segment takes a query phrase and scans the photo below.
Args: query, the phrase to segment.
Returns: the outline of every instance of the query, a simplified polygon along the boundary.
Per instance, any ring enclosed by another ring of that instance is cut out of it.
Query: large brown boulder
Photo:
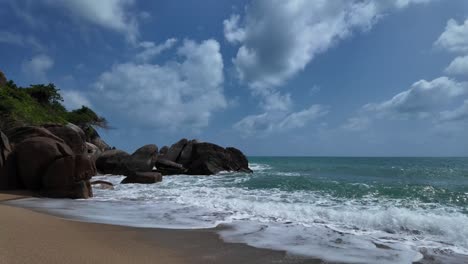
[[[196,175],[210,175],[218,173],[222,171],[251,172],[253,172],[248,167],[248,162],[245,156],[239,150],[232,148],[225,149],[217,145],[210,143],[194,143],[192,149],[192,160],[188,166],[187,164],[187,174]]]
[[[122,180],[121,184],[128,184],[132,183],[145,184],[151,184],[162,181],[162,176],[160,173],[156,172],[137,172],[135,175],[129,176]]]
[[[98,147],[91,143],[87,142],[86,143],[86,151],[88,158],[95,162],[97,159],[102,153],[102,152]]]
[[[50,138],[40,137],[34,137],[29,139],[24,140],[19,144],[15,148],[17,168],[17,175],[24,184],[27,189],[34,190],[39,190],[42,186],[42,176],[53,162],[61,158],[73,156],[73,151],[64,143]]]
[[[9,143],[7,136],[0,130],[0,190],[6,190],[17,189],[22,186],[20,182],[16,177],[16,172],[15,155],[12,154],[12,149]]]
[[[168,160],[162,158],[158,158],[155,163],[158,172],[162,173],[162,175],[170,175],[185,174],[187,171],[185,167],[181,164]]]
[[[158,156],[158,148],[155,144],[150,144],[142,147],[136,150],[127,160],[127,167],[129,170],[143,172],[151,172],[155,162]]]
[[[186,167],[192,162],[192,158],[193,146],[194,144],[201,143],[197,140],[191,140],[187,142],[181,152],[177,160],[177,163],[179,163]]]
[[[22,127],[18,127],[11,129],[6,132],[10,143],[14,149],[14,146],[21,143],[22,141],[36,137],[40,137],[49,138],[62,143],[65,143],[62,139],[58,137],[45,128],[32,126],[24,126]]]
[[[84,133],[81,128],[73,124],[69,123],[67,125],[53,124],[44,125],[43,127],[50,131],[53,134],[60,138],[72,149],[75,154],[80,155],[86,153],[86,138]]]
[[[130,171],[127,167],[127,162],[130,156],[127,152],[121,150],[115,149],[113,150],[108,150],[104,152],[97,158],[96,163],[96,167],[98,172],[102,174],[127,175]]]
[[[89,179],[96,174],[96,169],[93,162],[85,155],[75,155],[69,146],[62,141],[46,137],[35,137],[24,140],[15,147],[14,152],[17,172],[16,176],[27,189],[40,192],[44,196],[56,198],[88,198],[92,196],[92,191]]]
[[[170,161],[177,162],[177,160],[179,157],[183,149],[188,142],[188,140],[184,138],[184,139],[179,140],[178,142],[172,145],[171,146],[168,150],[166,154],[164,154],[163,158]]]

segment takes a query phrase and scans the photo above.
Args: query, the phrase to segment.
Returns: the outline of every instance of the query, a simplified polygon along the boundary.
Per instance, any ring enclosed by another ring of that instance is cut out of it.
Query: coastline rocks
[[[9,143],[9,141],[6,135],[1,131],[0,132],[0,168],[4,166],[6,163],[8,156],[11,152],[11,147]]]
[[[163,175],[171,175],[184,174],[188,171],[181,164],[168,160],[161,158],[160,158],[156,160],[155,165],[157,167],[157,171],[161,173]]]
[[[90,159],[95,162],[99,156],[100,156],[102,152],[98,147],[91,143],[87,142],[86,143],[86,149],[87,157]]]
[[[148,144],[138,149],[127,159],[126,164],[128,169],[132,171],[147,172],[151,172],[155,162],[158,156],[158,147],[153,144]]]
[[[163,155],[163,158],[170,161],[176,162],[185,146],[188,142],[188,140],[184,138],[174,144],[168,149],[167,153]]]
[[[63,140],[52,133],[48,130],[44,128],[40,127],[28,126],[24,126],[22,127],[17,127],[7,131],[7,135],[10,143],[14,149],[14,146],[18,144],[27,139],[28,139],[36,137],[40,137],[49,138],[62,143],[66,143]]]
[[[75,155],[70,147],[62,141],[47,137],[34,137],[29,139],[25,139],[14,148],[13,152],[15,159],[17,173],[15,175],[18,181],[20,181],[24,188],[34,191],[38,191],[42,195],[54,198],[87,198],[92,197],[92,191],[89,179],[97,173],[93,162],[84,155]]]
[[[163,155],[167,154],[167,153],[169,149],[169,147],[167,146],[163,146],[160,150],[159,155],[163,156]]]
[[[126,165],[127,160],[129,159],[130,155],[122,150],[115,149],[113,150],[108,150],[104,152],[97,158],[96,163],[96,167],[98,172],[102,174],[124,175],[128,176],[129,170]]]
[[[7,190],[16,189],[22,186],[16,177],[15,157],[12,153],[12,149],[8,139],[6,135],[0,130],[0,190]]]
[[[92,126],[87,125],[85,126],[81,126],[82,131],[84,131],[85,137],[85,141],[91,143],[96,146],[103,152],[112,148],[103,140],[102,139],[99,134]]]
[[[248,162],[245,156],[238,150],[234,148],[229,148],[225,149],[217,145],[210,143],[197,143],[193,145],[191,161],[187,168],[188,169],[187,174],[196,175],[210,175],[218,173],[222,171],[253,172],[248,167]]]
[[[122,180],[121,184],[128,184],[132,183],[145,184],[151,184],[162,181],[162,177],[161,173],[155,172],[136,172],[135,174],[131,176],[127,176],[124,180]]]
[[[106,190],[114,190],[114,185],[112,183],[105,181],[99,180],[95,180],[97,181],[93,181],[90,183],[93,188],[101,189]]]
[[[77,126],[73,124],[69,123],[67,125],[51,124],[42,126],[53,134],[62,139],[73,151],[76,155],[82,154],[86,152],[86,138],[84,132]]]

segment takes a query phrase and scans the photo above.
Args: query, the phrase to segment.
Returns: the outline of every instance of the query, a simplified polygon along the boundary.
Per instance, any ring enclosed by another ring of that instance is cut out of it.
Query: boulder
[[[24,126],[22,127],[17,127],[7,131],[7,134],[9,141],[13,148],[14,148],[15,145],[19,144],[24,140],[36,137],[48,138],[52,139],[61,143],[65,143],[63,140],[52,133],[48,130],[44,128],[40,127],[28,126]]]
[[[177,160],[177,163],[181,164],[185,167],[189,165],[191,163],[192,159],[192,155],[193,145],[199,143],[199,141],[197,140],[191,140],[187,142],[181,152]]]
[[[42,176],[50,165],[61,158],[73,156],[73,151],[64,143],[51,138],[43,137],[34,137],[29,139],[24,140],[16,146],[14,151],[16,156],[17,171],[17,175],[26,188],[32,190],[39,190],[42,186]],[[69,172],[66,173],[68,176]]]
[[[21,187],[21,183],[16,177],[16,172],[15,155],[12,154],[12,149],[9,143],[7,136],[0,130],[0,190],[6,190],[17,189]]]
[[[162,155],[168,154],[167,153],[169,149],[169,147],[167,146],[163,146],[160,150],[159,154]]]
[[[96,163],[96,167],[98,172],[102,174],[124,175],[128,176],[129,170],[126,165],[127,161],[130,157],[130,155],[124,151],[115,149],[113,150],[108,150],[104,152],[97,158]]]
[[[78,182],[74,182],[70,187],[69,185],[67,189],[62,187],[55,189],[45,189],[41,191],[41,195],[52,198],[60,198],[83,199],[87,199],[93,196],[92,189],[92,188],[89,181],[80,181]]]
[[[142,147],[135,151],[127,160],[127,167],[129,170],[143,172],[151,172],[155,162],[158,156],[158,148],[155,144],[150,144]]]
[[[112,183],[105,181],[99,180],[95,180],[97,181],[93,181],[90,183],[93,188],[108,190],[114,190],[114,185]]]
[[[98,147],[91,143],[87,142],[86,143],[86,149],[87,157],[93,161],[95,162],[97,159],[102,153],[102,152]]]
[[[187,170],[184,167],[184,166],[175,162],[161,158],[158,158],[155,163],[158,172],[159,172],[163,175],[170,175],[185,174]]]
[[[60,138],[72,149],[74,153],[78,155],[86,153],[86,138],[84,132],[77,126],[73,124],[69,123],[66,125],[52,124],[44,125],[43,127],[50,131],[53,134]]]
[[[96,146],[103,152],[107,150],[110,150],[111,148],[100,136],[98,132],[93,127],[88,125],[80,126],[80,128],[84,131],[85,135],[85,141],[91,143]]]
[[[180,155],[183,149],[188,142],[188,140],[184,138],[179,141],[171,146],[168,150],[166,154],[164,154],[163,158],[170,161],[176,162]]]
[[[122,184],[138,183],[141,184],[151,184],[162,181],[162,177],[161,173],[155,172],[137,172],[135,175],[126,177],[121,183]]]
[[[192,149],[192,160],[188,166],[187,164],[187,174],[196,175],[211,175],[223,171],[253,172],[248,167],[248,163],[246,158],[239,150],[232,148],[225,149],[217,145],[210,143],[194,143]]]
[[[11,145],[10,147],[9,141],[6,135],[1,131],[0,132],[0,168],[4,166],[6,163],[8,157],[11,152]]]

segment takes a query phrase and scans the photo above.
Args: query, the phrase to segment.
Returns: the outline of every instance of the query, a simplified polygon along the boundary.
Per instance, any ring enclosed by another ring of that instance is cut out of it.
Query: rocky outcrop
[[[15,129],[12,133],[15,143],[14,149],[10,155],[14,158],[9,167],[15,167],[15,173],[9,171],[8,176],[15,179],[18,184],[16,187],[36,191],[40,194],[48,197],[61,198],[88,198],[92,196],[92,190],[90,184],[89,179],[97,173],[93,162],[85,155],[76,155],[68,145],[61,139],[55,136],[45,129],[36,127],[24,127]]]
[[[138,183],[139,184],[151,184],[156,183],[162,181],[162,176],[160,173],[156,172],[136,172],[134,175],[126,177],[121,183],[122,184]]]
[[[25,126],[21,127],[17,127],[7,131],[7,135],[10,143],[13,147],[18,144],[27,139],[33,138],[36,137],[40,137],[49,138],[62,143],[66,143],[63,140],[52,133],[48,130],[44,128],[40,127],[28,126]]]
[[[0,189],[5,190],[16,189],[21,187],[21,183],[16,179],[16,174],[15,157],[12,153],[12,148],[9,143],[7,136],[0,130]]]
[[[86,143],[86,151],[88,158],[95,162],[99,156],[100,156],[102,152],[98,147],[91,143],[87,142]]]
[[[130,155],[124,151],[115,149],[116,150],[108,150],[104,152],[97,158],[96,163],[96,167],[98,172],[102,174],[125,175],[129,175],[129,170],[126,165],[127,161],[130,157]]]
[[[181,153],[185,146],[188,142],[188,140],[184,138],[184,139],[179,140],[178,142],[172,145],[171,146],[168,150],[167,153],[162,156],[165,160],[167,160],[175,162],[177,161]]]
[[[187,174],[198,175],[210,175],[218,173],[222,171],[251,172],[248,166],[248,162],[245,156],[238,150],[234,148],[229,148],[225,149],[217,145],[210,143],[194,143],[192,149],[191,162],[187,166]]]
[[[50,131],[53,134],[60,138],[72,149],[74,153],[78,155],[86,153],[86,138],[84,133],[81,128],[73,124],[69,123],[65,125],[52,124],[44,125],[43,127]]]
[[[169,148],[168,146],[163,146],[160,150],[159,154],[160,156],[164,156],[168,152]]]
[[[0,167],[2,167],[6,164],[7,160],[8,157],[11,152],[11,148],[7,136],[0,131]]]
[[[185,169],[183,165],[178,163],[161,158],[158,158],[155,163],[158,172],[159,172],[163,175],[170,175],[185,174],[187,170]]]
[[[132,171],[147,172],[151,172],[156,160],[158,156],[158,148],[155,144],[150,144],[142,147],[138,149],[127,159],[126,164],[127,168]]]
[[[93,181],[90,183],[93,188],[101,189],[106,190],[114,190],[114,185],[112,183],[105,181],[99,180],[95,180],[97,181]]]
[[[87,125],[79,127],[84,131],[85,135],[85,141],[90,143],[96,146],[103,152],[107,150],[110,150],[111,148],[100,136],[98,132],[91,126]]]

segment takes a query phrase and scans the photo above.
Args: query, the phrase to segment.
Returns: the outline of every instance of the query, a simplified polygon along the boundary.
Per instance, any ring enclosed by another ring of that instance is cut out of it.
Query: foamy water
[[[306,184],[272,187],[265,175],[274,175],[295,184],[304,173],[300,171],[279,170],[270,164],[250,164],[255,173],[251,175],[225,173],[215,176],[179,176],[165,177],[162,183],[151,185],[140,185],[136,184],[120,185],[123,176],[100,176],[95,179],[110,181],[115,184],[115,190],[95,190],[95,198],[87,200],[30,199],[8,202],[14,205],[26,207],[80,220],[130,226],[184,229],[191,228],[209,228],[224,224],[230,227],[219,232],[226,242],[241,242],[257,247],[285,250],[292,254],[315,257],[330,261],[350,263],[411,263],[422,258],[421,252],[430,251],[445,262],[459,263],[468,260],[463,254],[468,254],[468,217],[462,206],[454,206],[436,202],[379,195],[372,181],[348,182],[332,179],[326,182],[342,193],[341,187],[356,190],[356,195],[341,195],[318,188],[300,188]],[[424,194],[440,191],[435,187],[420,188]]]

